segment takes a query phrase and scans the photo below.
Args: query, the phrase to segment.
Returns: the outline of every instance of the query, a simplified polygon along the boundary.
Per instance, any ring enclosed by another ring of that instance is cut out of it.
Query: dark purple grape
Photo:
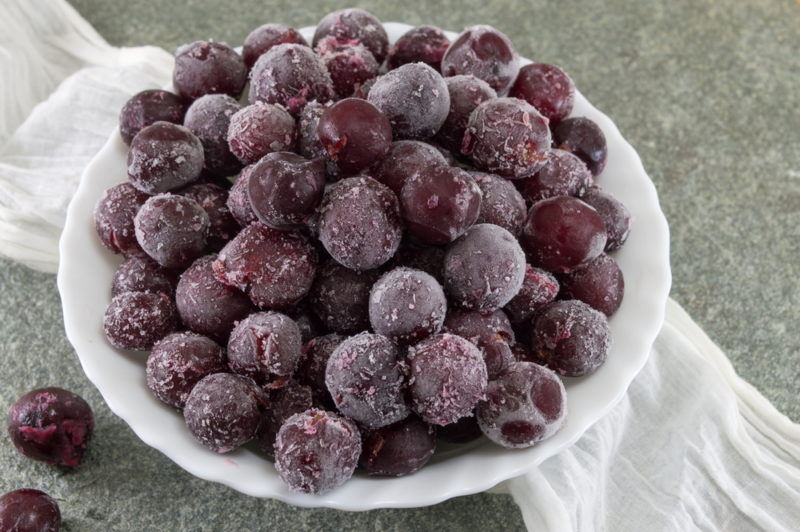
[[[258,219],[250,203],[248,190],[249,186],[250,175],[253,165],[244,168],[234,183],[230,190],[226,204],[233,217],[241,227],[246,227],[252,223],[258,221]]]
[[[610,342],[610,333],[606,316],[581,301],[575,300],[565,300],[552,303],[543,309],[535,319],[534,323],[531,346],[535,357],[551,369],[564,376],[575,377],[591,374],[606,361]]]
[[[24,488],[9,492],[0,497],[0,530],[11,532],[59,532],[61,528],[61,515],[59,507],[56,501],[46,493],[35,489]]]
[[[584,163],[576,156],[568,152],[558,149],[552,149],[545,165],[533,176],[517,181],[519,189],[526,200],[532,203],[555,196],[581,196],[593,182],[593,177]]]
[[[336,261],[349,268],[360,271],[377,268],[387,262],[394,254],[399,246],[402,235],[402,228],[397,197],[388,187],[369,177],[353,177],[341,181],[332,186],[326,193],[320,210],[319,227],[319,239],[325,248]]]
[[[412,415],[403,420],[388,426],[377,429],[366,434],[362,443],[362,452],[358,463],[370,476],[383,476],[398,477],[411,474],[419,470],[428,462],[435,452],[436,442],[434,428]]]
[[[228,191],[217,185],[209,183],[198,183],[181,190],[180,194],[197,202],[208,215],[210,224],[209,228],[208,241],[206,249],[212,251],[218,251],[239,232],[240,226],[231,213],[227,205]]]
[[[130,98],[125,104],[120,112],[119,121],[120,134],[124,142],[129,145],[137,133],[142,129],[156,122],[163,121],[178,124],[182,123],[186,112],[186,107],[184,101],[176,95],[168,91],[157,89],[152,89],[139,92]]]
[[[596,210],[603,220],[607,234],[606,251],[612,251],[621,247],[625,242],[629,236],[631,225],[631,215],[625,205],[608,192],[604,191],[598,187],[594,186],[589,188],[586,193],[581,196],[581,200],[588,204]]]
[[[320,119],[325,109],[332,105],[331,103],[323,104],[316,101],[311,101],[305,106],[298,117],[298,150],[301,155],[310,159],[321,157],[327,157],[327,153],[320,141],[317,132],[317,127]]]
[[[520,69],[520,59],[509,38],[505,35],[491,26],[483,25],[477,25],[465,29],[450,46],[447,50],[442,60],[442,74],[447,77],[458,75],[472,75],[486,82],[500,95],[504,95],[512,85],[517,76]]]
[[[258,101],[281,105],[294,115],[298,114],[309,101],[317,100],[323,103],[334,97],[333,83],[322,61],[309,47],[299,44],[286,43],[274,46],[257,60],[252,69],[249,99],[251,103]]]
[[[449,443],[462,444],[470,442],[481,437],[482,433],[474,415],[471,415],[467,417],[463,417],[454,423],[439,427],[437,427],[436,433],[437,437]]]
[[[214,272],[219,280],[246,293],[257,307],[271,309],[281,309],[290,307],[302,299],[309,291],[313,282],[317,267],[317,252],[304,236],[298,233],[274,230],[260,223],[253,223],[244,229],[230,242],[223,248],[213,266]]]
[[[477,224],[471,228],[448,248],[444,262],[445,288],[453,301],[465,308],[488,312],[501,308],[513,298],[522,286],[525,270],[525,254],[513,235],[501,227],[490,224]]]
[[[471,75],[460,75],[444,78],[450,97],[450,105],[447,118],[434,139],[449,150],[460,153],[465,132],[472,112],[483,102],[497,97],[497,93],[486,82]]]
[[[105,247],[115,253],[128,256],[143,254],[142,250],[136,239],[134,224],[134,219],[139,209],[147,200],[149,196],[127,183],[121,183],[106,190],[96,205],[94,211],[94,218],[96,231],[101,242]]]
[[[369,316],[368,311],[370,290],[378,277],[378,272],[371,270],[360,272],[346,268],[333,261],[329,261],[320,270],[310,294],[311,309],[329,330],[345,334],[363,331],[369,327]]]
[[[558,294],[560,285],[557,279],[550,273],[538,268],[532,267],[529,263],[526,267],[523,282],[521,289],[504,308],[512,323],[520,326],[524,325],[531,326],[531,320],[538,311],[554,300]]]
[[[276,229],[286,229],[299,228],[312,216],[322,200],[325,184],[325,173],[324,162],[320,159],[308,160],[291,152],[277,152],[266,155],[248,170],[248,192],[251,208],[261,222]]]
[[[164,122],[156,122],[140,131],[133,139],[127,159],[127,174],[132,185],[143,192],[150,194],[162,193],[179,188],[197,180],[204,166],[204,154],[202,142],[188,129],[180,125]]]
[[[251,69],[259,57],[276,45],[290,43],[308,46],[307,42],[297,30],[281,24],[275,24],[269,23],[260,26],[249,33],[244,42],[242,52],[244,62],[248,69]]]
[[[555,126],[572,112],[575,95],[575,86],[570,77],[562,70],[554,65],[539,63],[533,63],[522,67],[508,95],[526,101],[533,106]]]
[[[443,331],[463,337],[476,345],[481,337],[499,337],[509,344],[515,344],[515,334],[509,319],[503,310],[498,310],[488,313],[481,313],[477,311],[458,308],[450,308],[444,323]]]
[[[413,410],[425,421],[434,425],[446,425],[455,422],[462,417],[469,416],[478,401],[483,398],[487,383],[487,369],[480,350],[467,340],[459,336],[445,333],[429,337],[410,349],[407,356],[410,369],[409,388]]]
[[[285,109],[279,106],[258,101],[242,109],[231,117],[227,138],[230,149],[242,163],[247,164],[255,163],[268,153],[293,150],[296,142],[296,124],[294,119]]]
[[[391,124],[396,139],[426,139],[434,136],[446,119],[449,113],[450,99],[445,81],[437,71],[422,63],[413,63],[401,66],[379,77],[369,91],[367,99],[385,114]]]
[[[481,197],[480,189],[470,174],[460,168],[445,166],[436,166],[410,176],[403,188],[400,197],[403,217],[406,223],[409,233],[422,242],[435,245],[447,244],[460,236],[476,221],[480,211]]]
[[[300,382],[311,387],[315,397],[320,403],[334,405],[325,383],[325,375],[328,361],[330,356],[346,337],[334,333],[310,339],[304,346],[303,350],[304,356],[296,375]]]
[[[113,347],[128,350],[149,350],[153,344],[178,328],[178,314],[174,304],[169,296],[163,293],[135,292],[125,292],[113,298],[105,312],[103,326],[106,337]]]
[[[497,379],[501,375],[516,361],[510,346],[504,338],[500,335],[486,335],[478,338],[475,345],[481,350],[487,370],[487,376],[490,381]]]
[[[470,116],[468,124],[463,140],[461,152],[470,156],[473,162],[479,169],[500,175],[508,179],[519,179],[531,176],[545,165],[550,151],[551,135],[546,120],[535,108],[523,101],[513,98],[496,98],[481,103]]]
[[[256,437],[259,449],[270,457],[274,457],[274,445],[281,426],[293,415],[307,411],[313,407],[312,389],[308,386],[294,382],[291,382],[283,388],[268,391],[268,400],[269,406],[265,413],[261,426]]]
[[[231,117],[241,109],[239,102],[230,96],[222,94],[210,94],[199,98],[193,102],[186,113],[183,123],[201,141],[204,151],[204,175],[211,177],[225,177],[237,174],[241,168],[240,162],[230,150],[228,145],[227,138]]]
[[[388,46],[388,37],[380,21],[372,14],[362,9],[354,8],[348,8],[329,13],[318,22],[313,38],[312,45],[316,48],[320,42],[327,38],[331,37],[340,42],[345,43],[361,44],[371,52],[378,63],[382,63],[387,54]]]
[[[49,387],[30,391],[19,398],[10,407],[7,420],[7,430],[12,442],[18,451],[28,458],[60,466],[72,468],[79,466],[82,461],[94,428],[94,420],[91,407],[79,396],[61,388]]]
[[[209,338],[193,332],[178,332],[167,336],[155,344],[147,359],[146,370],[146,378],[147,386],[158,399],[170,406],[181,409],[185,406],[188,396],[195,384],[207,375],[227,372],[224,350],[219,345]]]
[[[520,242],[531,258],[531,263],[548,271],[560,273],[567,273],[589,262],[602,253],[606,243],[606,231],[602,218],[593,208],[580,200],[567,196],[557,196],[535,203],[531,208],[520,238]]]
[[[317,51],[330,75],[336,95],[340,98],[349,98],[366,82],[373,79],[378,75],[379,65],[370,51],[362,45],[358,44],[344,43],[333,38],[329,37],[322,40],[317,46]]]
[[[438,165],[446,166],[447,162],[441,152],[433,146],[420,141],[404,140],[393,142],[385,156],[374,168],[371,175],[377,180],[389,187],[393,192],[399,196],[406,181],[413,175]]]
[[[486,400],[480,402],[476,409],[476,416],[480,427],[484,434],[496,444],[510,448],[525,448],[551,437],[563,427],[567,412],[566,393],[563,383],[553,371],[533,363],[516,362],[498,379],[489,383],[486,394]]]
[[[326,370],[326,385],[338,410],[364,427],[372,429],[389,425],[405,418],[409,413],[409,407],[404,396],[405,388],[404,368],[397,346],[388,338],[381,335],[364,332],[344,340],[329,357]]]
[[[422,271],[427,273],[436,279],[441,286],[444,281],[443,265],[445,250],[439,247],[422,245],[415,242],[409,239],[405,239],[401,244],[391,263],[393,267],[407,267]]]
[[[437,71],[441,70],[442,59],[451,43],[440,28],[428,25],[423,25],[412,29],[403,34],[388,51],[387,64],[389,70],[395,69],[405,64],[421,62],[430,66]]]
[[[275,466],[281,478],[291,490],[298,492],[320,494],[339,486],[351,478],[356,468],[361,451],[361,437],[357,426],[350,420],[334,413],[316,409],[310,409],[302,413],[291,416],[280,428],[275,444]]]
[[[210,226],[209,216],[203,208],[191,198],[172,194],[159,194],[148,199],[138,212],[134,220],[136,237],[142,249],[161,266],[168,268],[177,268],[186,267],[203,254],[207,243]]]
[[[385,274],[373,285],[369,298],[369,319],[374,331],[402,344],[415,343],[441,330],[446,314],[447,302],[441,286],[435,278],[423,271],[400,267]]]
[[[205,95],[221,93],[238,99],[247,80],[247,69],[241,56],[232,48],[226,44],[212,41],[196,41],[178,48],[175,55],[175,65],[173,73],[173,84],[179,94],[185,98],[193,100]]]
[[[177,278],[174,273],[162,267],[147,256],[135,256],[127,259],[117,268],[112,281],[112,297],[125,292],[162,292],[169,295],[174,294]]]
[[[295,372],[302,358],[302,341],[300,331],[296,323],[286,315],[275,312],[259,312],[251,315],[238,323],[231,333],[227,348],[228,364],[233,372],[252,378],[259,384],[269,383],[277,377],[289,377]]]
[[[259,430],[266,401],[264,394],[252,380],[244,376],[227,373],[215,373],[205,377],[196,384],[189,395],[183,412],[186,425],[192,434],[204,447],[221,454],[233,451],[252,440]]]
[[[312,339],[325,334],[326,330],[318,319],[310,310],[309,305],[301,303],[297,305],[294,309],[289,310],[288,314],[297,324],[301,334],[301,338],[304,344]]]
[[[619,307],[624,296],[624,278],[622,272],[614,259],[606,254],[602,254],[584,266],[561,277],[562,292],[561,296],[566,299],[574,299],[582,301],[597,310],[609,316],[613,315]]]
[[[521,233],[527,214],[525,201],[520,193],[511,182],[496,175],[473,171],[472,175],[482,192],[482,198],[479,216],[476,223],[492,224],[502,227],[516,237]]]
[[[599,126],[590,119],[583,117],[574,117],[563,120],[553,130],[553,143],[554,147],[570,152],[580,158],[587,166],[592,174],[596,176],[600,174],[605,166],[607,157],[607,145],[605,136]]]
[[[184,325],[193,331],[208,336],[221,343],[226,343],[235,323],[244,318],[254,311],[254,307],[247,296],[238,290],[222,283],[215,276],[212,265],[217,256],[209,255],[197,259],[181,276],[177,286],[175,297],[177,309]]]
[[[359,172],[385,156],[392,145],[392,128],[385,115],[369,102],[356,98],[347,98],[324,110],[318,123],[317,132],[320,142],[325,149],[329,159],[333,161],[342,174],[351,175]]]

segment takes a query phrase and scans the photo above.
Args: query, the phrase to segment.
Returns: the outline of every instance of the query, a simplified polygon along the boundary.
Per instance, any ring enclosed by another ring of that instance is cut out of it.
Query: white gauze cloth
[[[672,530],[800,531],[800,427],[781,414],[759,393],[736,375],[729,361],[677,304],[669,301],[665,322],[648,362],[620,404],[592,427],[576,444],[531,471],[496,488],[510,493],[519,505],[529,530],[633,531]],[[162,86],[169,82],[172,62],[170,54],[152,47],[121,49],[111,47],[63,0],[4,0],[0,5],[0,213],[0,254],[37,269],[54,273],[58,265],[58,240],[67,207],[83,169],[115,128],[120,107],[134,92]]]

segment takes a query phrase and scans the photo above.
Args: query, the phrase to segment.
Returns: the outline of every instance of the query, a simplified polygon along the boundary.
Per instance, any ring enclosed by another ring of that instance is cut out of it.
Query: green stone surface
[[[587,98],[613,118],[627,139],[636,147],[658,189],[672,232],[673,295],[730,356],[737,370],[796,422],[800,418],[800,337],[796,328],[800,319],[800,25],[800,4],[787,0],[680,0],[662,3],[618,0],[390,2],[380,0],[358,3],[384,20],[434,24],[453,31],[475,23],[490,23],[507,33],[524,56],[565,67]],[[3,410],[23,392],[38,386],[59,385],[80,393],[93,405],[97,418],[96,434],[86,464],[75,472],[65,472],[21,458],[5,437],[0,447],[0,491],[27,486],[47,490],[60,501],[67,530],[138,530],[524,530],[520,514],[509,496],[484,494],[461,498],[428,508],[357,513],[299,509],[277,502],[245,497],[225,487],[195,479],[142,442],[110,412],[83,373],[64,335],[55,278],[0,260],[0,397]],[[151,44],[170,49],[197,38],[212,38],[238,45],[251,28],[268,21],[300,26],[314,24],[323,14],[343,4],[318,0],[269,2],[253,0],[170,2],[150,0],[73,0],[73,5],[111,44],[125,46]]]

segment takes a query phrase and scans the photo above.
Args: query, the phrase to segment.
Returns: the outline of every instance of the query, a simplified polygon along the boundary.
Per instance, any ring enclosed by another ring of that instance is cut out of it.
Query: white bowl
[[[625,276],[626,294],[620,309],[611,320],[612,346],[606,363],[593,376],[567,380],[568,418],[562,430],[548,440],[525,450],[507,450],[483,440],[467,446],[449,448],[435,456],[427,466],[413,475],[396,479],[372,478],[358,474],[341,487],[320,496],[293,493],[286,488],[270,463],[247,449],[220,456],[201,447],[186,429],[181,415],[156,400],[145,386],[144,354],[118,351],[110,346],[103,335],[102,318],[110,297],[111,278],[121,259],[103,248],[96,237],[92,217],[93,207],[105,189],[126,180],[126,147],[116,130],[87,168],[69,208],[60,246],[61,261],[58,276],[67,336],[75,348],[87,377],[94,383],[113,412],[124,420],[145,443],[159,450],[192,475],[229,486],[248,495],[278,499],[298,506],[364,510],[386,507],[416,507],[434,504],[458,496],[481,492],[526,471],[575,442],[594,423],[613,408],[643,366],[662,323],[670,284],[668,225],[659,205],[656,190],[648,177],[635,150],[625,141],[612,121],[577,92],[573,115],[590,118],[600,125],[608,141],[608,161],[597,182],[624,202],[633,214],[634,225],[627,243],[615,256]],[[385,26],[392,42],[412,26],[389,22]],[[310,41],[314,28],[303,28],[302,33]]]

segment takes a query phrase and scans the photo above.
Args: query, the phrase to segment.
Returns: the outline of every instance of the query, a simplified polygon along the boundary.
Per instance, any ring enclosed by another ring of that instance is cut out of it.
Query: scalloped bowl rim
[[[671,281],[669,261],[669,227],[659,205],[656,190],[633,147],[625,141],[614,123],[577,92],[573,116],[586,116],[597,122],[606,135],[609,155],[607,165],[597,182],[624,201],[634,216],[634,226],[627,244],[615,255],[626,277],[626,295],[620,310],[611,318],[612,346],[607,363],[591,376],[578,379],[565,379],[568,392],[568,417],[563,429],[552,438],[526,450],[506,450],[483,440],[463,447],[451,446],[436,455],[429,465],[412,475],[399,478],[372,478],[359,474],[341,487],[321,495],[298,494],[285,488],[271,464],[245,448],[229,455],[216,455],[197,444],[185,428],[182,417],[152,397],[144,383],[143,355],[115,350],[104,339],[101,317],[110,298],[108,287],[119,258],[106,251],[96,238],[92,221],[93,207],[105,188],[124,181],[126,148],[116,130],[85,170],[70,206],[60,244],[61,261],[58,276],[66,332],[90,381],[95,385],[112,411],[126,422],[145,443],[157,449],[194,476],[221,483],[250,496],[271,498],[302,507],[327,507],[345,510],[365,510],[388,507],[416,507],[430,505],[458,496],[481,492],[531,469],[573,443],[622,398],[631,382],[643,367],[662,324]],[[413,26],[397,23],[384,23],[392,42]],[[314,27],[300,30],[309,41]],[[134,371],[136,378],[119,378]],[[451,41],[457,34],[446,32]]]

